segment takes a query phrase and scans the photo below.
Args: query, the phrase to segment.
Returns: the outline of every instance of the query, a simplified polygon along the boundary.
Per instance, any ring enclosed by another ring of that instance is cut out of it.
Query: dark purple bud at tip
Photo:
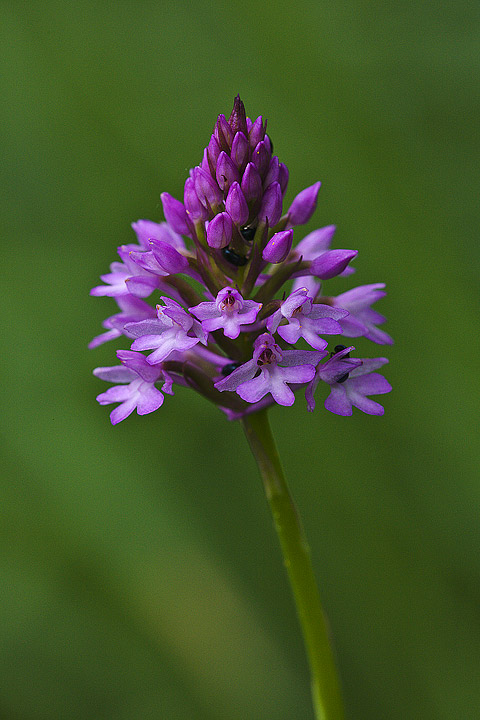
[[[245,225],[249,216],[248,206],[244,195],[238,182],[234,182],[230,188],[225,203],[226,210],[236,225]]]
[[[207,227],[207,242],[210,247],[217,249],[227,247],[231,240],[233,231],[232,219],[228,213],[224,212],[216,215]]]
[[[254,200],[260,199],[262,195],[262,182],[256,166],[250,162],[247,165],[242,178],[241,185],[242,190],[246,199],[249,203]]]
[[[322,279],[329,279],[338,275],[343,272],[349,263],[358,253],[358,251],[341,249],[324,252],[318,257],[313,260],[310,267],[310,274]]]
[[[167,222],[173,229],[177,233],[186,235],[190,235],[191,231],[191,227],[183,204],[168,193],[165,192],[161,194],[161,200],[165,217]]]
[[[293,230],[291,229],[286,231],[282,231],[274,234],[267,244],[263,251],[263,259],[271,263],[279,263],[285,260],[291,250],[293,238]]]
[[[274,182],[267,188],[263,197],[260,211],[258,217],[260,222],[268,222],[269,226],[272,227],[276,225],[282,214],[282,195],[280,186],[278,182]]]
[[[313,185],[305,189],[298,194],[293,201],[291,206],[288,211],[289,220],[289,224],[293,226],[305,224],[312,216],[316,208],[317,202],[317,198],[321,183],[318,182]]]
[[[228,191],[232,184],[239,181],[239,174],[236,165],[228,155],[223,150],[218,157],[216,168],[216,176],[217,182],[221,190]]]
[[[247,135],[247,129],[245,108],[243,103],[238,94],[235,99],[232,111],[228,121],[233,133],[241,132]]]

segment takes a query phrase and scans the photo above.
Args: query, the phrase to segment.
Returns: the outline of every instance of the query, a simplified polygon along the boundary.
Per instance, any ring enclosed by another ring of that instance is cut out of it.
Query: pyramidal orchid
[[[302,527],[288,490],[266,415],[271,405],[291,406],[302,392],[309,412],[315,409],[320,386],[326,390],[325,409],[340,416],[351,415],[354,407],[369,415],[383,415],[383,407],[368,396],[389,393],[391,386],[377,370],[389,361],[385,358],[356,359],[354,346],[338,344],[338,337],[364,337],[377,344],[391,344],[392,338],[378,327],[386,319],[370,306],[385,295],[383,283],[356,286],[336,296],[326,295],[323,284],[331,278],[351,276],[357,250],[331,248],[336,226],[326,225],[298,239],[296,229],[309,221],[315,212],[321,183],[317,182],[298,193],[286,208],[284,203],[289,177],[288,168],[275,156],[264,118],[249,119],[238,95],[229,118],[219,114],[199,164],[188,172],[182,201],[165,192],[161,196],[165,222],[139,220],[132,225],[137,241],[118,248],[119,258],[101,278],[104,284],[92,288],[91,295],[112,297],[119,309],[104,322],[106,332],[91,341],[90,348],[121,337],[131,349],[116,351],[120,365],[95,369],[94,375],[114,385],[96,397],[100,404],[117,404],[110,416],[113,425],[124,420],[135,410],[141,415],[161,410],[165,394],[173,396],[175,386],[189,387],[213,403],[231,420],[240,420],[260,470],[275,521],[300,620],[311,671],[313,701],[317,720],[340,720],[343,716],[341,695],[327,629]],[[329,352],[329,336],[337,336]]]

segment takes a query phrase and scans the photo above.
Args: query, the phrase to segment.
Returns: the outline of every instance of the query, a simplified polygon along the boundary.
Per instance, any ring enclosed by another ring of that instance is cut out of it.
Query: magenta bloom
[[[342,334],[342,328],[337,321],[347,316],[349,311],[322,304],[314,304],[306,288],[300,288],[294,292],[281,304],[280,309],[268,318],[266,325],[269,332],[277,332],[287,343],[294,344],[302,337],[314,348],[321,351],[329,344],[318,335],[321,334]],[[285,321],[288,323],[279,325]]]
[[[253,358],[236,369],[226,378],[215,383],[215,387],[222,392],[228,390],[237,392],[241,398],[250,403],[255,403],[262,399],[267,393],[271,393],[273,400],[279,404],[288,406],[294,403],[295,396],[287,384],[299,384],[306,383],[315,376],[315,367],[326,353],[322,352],[299,350],[288,350],[282,351],[270,334],[264,333],[255,340]]]
[[[248,325],[254,323],[262,304],[249,300],[244,300],[239,292],[231,287],[227,287],[218,292],[215,302],[204,302],[188,309],[201,323],[203,330],[210,332],[223,328],[226,337],[234,339],[239,336],[242,325]]]
[[[102,405],[120,403],[110,414],[112,424],[116,424],[126,418],[136,409],[139,415],[149,414],[163,405],[164,395],[155,385],[158,381],[163,380],[163,392],[173,395],[171,378],[160,365],[153,367],[146,362],[146,358],[140,353],[128,351],[119,351],[117,354],[123,365],[118,366],[98,368],[93,372],[99,378],[107,381],[121,384],[114,386],[97,396],[97,401]]]
[[[132,350],[156,350],[147,358],[147,362],[152,365],[163,362],[172,354],[178,352],[183,352],[192,348],[199,342],[206,343],[206,335],[199,324],[176,302],[166,297],[162,297],[166,307],[157,305],[157,320],[144,320],[137,323],[128,323],[125,328],[132,336],[137,338],[132,345]]]
[[[364,360],[350,358],[350,353],[355,347],[336,346],[339,350],[333,354],[331,358],[318,367],[314,378],[307,388],[306,395],[309,410],[313,411],[315,407],[314,393],[321,380],[330,385],[330,393],[325,402],[325,408],[331,412],[339,415],[348,416],[352,415],[354,406],[367,414],[376,415],[384,415],[384,408],[379,404],[366,396],[388,393],[392,388],[386,379],[373,371],[388,363],[387,358],[362,359]]]
[[[192,388],[216,404],[232,420],[275,403],[290,406],[299,388],[305,389],[309,411],[315,407],[314,393],[321,381],[331,388],[325,407],[335,413],[349,416],[354,406],[370,414],[381,414],[383,408],[367,396],[390,391],[389,383],[373,371],[387,361],[383,358],[362,360],[350,358],[350,349],[340,344],[328,353],[328,336],[365,337],[379,344],[391,344],[391,337],[379,327],[386,319],[371,308],[385,294],[383,283],[358,286],[335,296],[326,294],[324,287],[332,277],[346,277],[355,271],[350,266],[358,251],[331,247],[336,227],[329,224],[298,238],[299,227],[310,220],[316,208],[320,184],[319,180],[298,193],[287,210],[283,203],[289,179],[288,169],[274,153],[264,117],[248,118],[239,95],[229,117],[219,114],[198,165],[190,170],[184,182],[183,203],[166,192],[161,194],[165,222],[142,219],[132,224],[137,242],[119,246],[118,259],[90,294],[113,298],[118,309],[103,322],[104,332],[91,341],[90,348],[111,340],[129,341],[130,349],[117,352],[123,365],[95,370],[96,377],[119,383],[97,397],[101,404],[120,403],[110,415],[114,423],[124,419],[136,408],[140,415],[158,409],[174,384]]]

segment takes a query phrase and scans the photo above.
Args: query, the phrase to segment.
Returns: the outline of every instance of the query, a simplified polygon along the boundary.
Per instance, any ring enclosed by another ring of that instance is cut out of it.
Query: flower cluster
[[[118,247],[119,259],[101,279],[105,284],[92,288],[91,295],[114,297],[120,311],[103,322],[106,331],[90,343],[90,348],[123,335],[132,341],[131,349],[116,352],[120,365],[94,370],[95,376],[117,384],[96,397],[100,404],[120,403],[110,415],[114,425],[132,413],[147,414],[159,408],[175,384],[194,388],[235,419],[275,402],[283,406],[293,405],[297,389],[304,387],[309,411],[315,408],[314,392],[321,381],[331,388],[324,407],[336,414],[351,415],[353,405],[368,414],[381,415],[384,408],[367,396],[389,392],[392,388],[382,375],[373,372],[389,361],[385,358],[359,359],[352,357],[354,347],[337,343],[329,353],[324,335],[363,336],[380,345],[393,342],[388,334],[377,327],[386,320],[370,306],[385,295],[383,283],[359,286],[335,297],[324,295],[322,282],[336,276],[347,276],[355,271],[349,265],[358,251],[330,248],[336,227],[329,226],[314,230],[293,247],[294,228],[308,222],[316,208],[320,181],[300,192],[285,213],[282,207],[290,173],[273,153],[273,146],[262,116],[253,121],[246,117],[243,103],[238,95],[229,119],[220,114],[200,164],[191,170],[185,183],[183,203],[165,192],[161,196],[166,223],[140,220],[132,224],[138,242]],[[160,301],[155,308],[144,300],[153,293]]]

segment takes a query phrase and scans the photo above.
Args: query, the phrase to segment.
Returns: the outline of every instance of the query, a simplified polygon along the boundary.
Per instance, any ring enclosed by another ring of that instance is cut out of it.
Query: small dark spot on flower
[[[341,376],[341,377],[336,380],[337,383],[341,383],[345,382],[348,378],[349,376],[349,372],[346,373]]]

